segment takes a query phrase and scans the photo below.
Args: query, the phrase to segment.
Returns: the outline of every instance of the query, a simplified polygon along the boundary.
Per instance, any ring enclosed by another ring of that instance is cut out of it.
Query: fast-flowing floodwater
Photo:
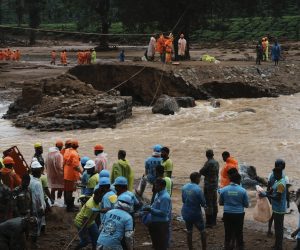
[[[16,144],[29,162],[33,153],[33,144],[38,141],[42,142],[46,151],[48,147],[52,146],[57,138],[63,139],[76,137],[80,143],[79,152],[81,156],[85,155],[93,157],[93,146],[98,143],[103,144],[108,155],[111,165],[116,159],[118,149],[125,149],[136,173],[137,178],[143,171],[144,159],[151,154],[151,146],[158,143],[171,147],[171,157],[174,162],[174,175],[179,179],[186,178],[193,171],[198,171],[205,161],[205,149],[212,148],[215,152],[215,157],[222,163],[221,153],[225,150],[229,151],[241,163],[246,162],[257,167],[259,175],[266,176],[271,170],[276,158],[282,158],[286,160],[286,171],[292,180],[297,180],[300,176],[300,169],[298,165],[300,158],[300,93],[293,96],[283,96],[276,98],[221,100],[221,108],[217,109],[212,108],[206,101],[197,102],[196,108],[181,109],[179,113],[173,116],[153,115],[149,107],[138,107],[133,109],[133,117],[123,122],[115,129],[103,129],[81,130],[61,132],[40,132],[13,127],[11,121],[0,119],[0,151]],[[0,105],[0,112],[4,113],[9,103],[3,101]],[[256,113],[244,111],[248,109],[254,109]]]

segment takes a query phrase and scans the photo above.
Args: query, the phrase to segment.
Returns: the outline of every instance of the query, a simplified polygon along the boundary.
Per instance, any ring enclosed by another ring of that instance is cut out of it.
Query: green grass
[[[300,32],[300,15],[296,16],[283,16],[282,18],[274,19],[270,17],[260,18],[262,17],[248,18],[235,18],[227,20],[223,24],[226,28],[225,32],[215,27],[219,27],[215,23],[211,23],[210,28],[195,31],[192,35],[192,40],[205,40],[209,41],[214,40],[229,40],[233,41],[240,40],[250,40],[248,39],[256,40],[260,37],[269,34],[274,37],[282,38],[282,37],[293,40],[300,40],[299,34]]]

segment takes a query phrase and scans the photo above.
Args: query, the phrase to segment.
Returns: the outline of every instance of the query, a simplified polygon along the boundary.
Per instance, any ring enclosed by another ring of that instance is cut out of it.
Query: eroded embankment
[[[300,68],[295,65],[282,66],[282,68],[276,68],[272,65],[267,65],[259,68],[255,66],[226,66],[212,65],[190,66],[171,66],[161,67],[145,65],[127,64],[117,64],[106,64],[86,65],[76,66],[68,71],[82,81],[90,84],[98,90],[105,91],[117,87],[121,94],[126,96],[128,95],[132,96],[135,103],[149,105],[153,100],[162,94],[166,94],[172,96],[191,96],[196,99],[221,98],[248,98],[271,97],[277,96],[280,94],[290,94],[300,91],[298,84],[299,75],[296,71]]]

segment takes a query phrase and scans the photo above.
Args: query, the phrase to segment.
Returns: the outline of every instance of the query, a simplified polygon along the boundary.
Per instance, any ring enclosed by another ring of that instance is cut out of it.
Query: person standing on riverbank
[[[159,37],[156,42],[156,52],[158,52],[159,53],[161,62],[164,63],[165,61],[165,38],[163,34],[161,33],[159,36]]]
[[[152,36],[150,39],[147,50],[147,59],[148,61],[152,61],[154,60],[155,52],[156,39]]]
[[[182,198],[183,206],[181,212],[186,225],[187,233],[187,242],[189,250],[193,250],[193,227],[194,225],[201,235],[202,249],[205,250],[207,245],[206,240],[205,224],[203,218],[201,207],[205,208],[206,204],[204,196],[202,191],[199,185],[201,176],[198,172],[195,172],[190,175],[191,182],[183,186],[182,191]]]
[[[199,173],[205,177],[204,182],[204,194],[207,206],[205,210],[206,218],[206,227],[211,227],[216,225],[217,213],[218,213],[217,194],[218,185],[219,173],[219,163],[214,159],[214,155],[213,150],[209,149],[206,153],[207,160],[202,168],[199,172]]]
[[[262,46],[261,41],[258,41],[258,44],[256,46],[256,65],[261,65],[261,61],[263,60],[263,50]]]
[[[274,220],[275,236],[275,241],[274,250],[282,250],[283,248],[283,244],[284,222],[284,216],[286,212],[286,208],[287,204],[286,199],[287,192],[285,191],[287,190],[286,185],[286,180],[280,168],[275,168],[273,169],[273,173],[275,180],[275,181],[273,185],[269,191],[265,194],[261,194],[260,196],[263,197],[267,197],[272,200],[272,208],[273,212],[272,216]]]
[[[145,190],[147,183],[147,182],[154,186],[152,188],[152,193],[151,204],[152,204],[156,193],[155,192],[154,184],[156,179],[156,166],[161,165],[162,158],[161,157],[161,152],[162,146],[159,144],[157,144],[153,146],[153,151],[152,156],[147,158],[145,162],[145,173],[142,178],[139,187],[140,185],[140,190],[136,191],[138,195],[142,197],[143,194]]]
[[[115,183],[114,182],[118,177],[122,176],[126,178],[128,183],[128,190],[132,192],[133,190],[134,178],[134,174],[128,160],[126,160],[126,151],[124,150],[119,150],[118,155],[118,160],[117,162],[113,164],[111,174],[111,183]]]
[[[91,63],[94,64],[96,63],[96,59],[97,55],[95,49],[93,48],[91,52]]]
[[[281,54],[281,47],[278,42],[277,39],[272,47],[271,52],[272,61],[273,60],[275,64],[275,66],[278,66]]]
[[[50,64],[52,65],[56,65],[56,51],[54,50],[52,50],[51,55],[51,59]]]
[[[181,61],[185,59],[186,50],[187,42],[185,38],[184,39],[184,35],[183,33],[179,35],[181,36],[180,37],[178,41],[178,52],[179,60]]]
[[[61,151],[63,146],[63,142],[59,140],[55,143],[55,147],[53,147],[49,148],[49,151],[47,157],[46,156],[45,166],[49,188],[51,189],[51,200],[55,201],[56,197],[56,191],[58,192],[57,197],[58,198],[60,199],[62,197],[62,193],[64,188],[64,178],[63,161],[63,157],[61,153],[59,152]]]
[[[61,63],[63,66],[67,66],[67,55],[66,50],[63,50],[60,55]]]
[[[162,160],[161,164],[164,168],[164,176],[167,177],[171,178],[172,176],[173,167],[173,163],[169,156],[170,151],[168,147],[163,147],[161,150],[161,156]]]
[[[34,144],[34,147],[35,153],[33,157],[37,159],[37,160],[43,167],[45,166],[45,162],[42,153],[43,155],[43,147],[41,143],[39,142],[38,142]]]
[[[73,196],[73,192],[76,191],[76,183],[80,178],[81,169],[80,164],[80,159],[79,155],[77,151],[79,144],[77,140],[72,140],[71,144],[71,148],[67,149],[64,155],[64,184],[65,198],[65,202],[67,206],[67,212],[72,212],[77,211],[79,210],[75,207],[74,202],[75,198]]]
[[[143,211],[151,213],[151,222],[149,226],[149,231],[152,241],[152,245],[155,250],[166,250],[168,247],[169,241],[169,228],[171,208],[172,208],[171,199],[166,189],[166,184],[165,180],[159,178],[155,180],[155,184],[154,186],[156,194],[152,205],[144,207]]]
[[[224,212],[223,216],[225,233],[225,250],[235,249],[242,250],[244,249],[243,234],[243,230],[244,218],[245,214],[244,209],[249,207],[248,195],[246,190],[240,186],[241,178],[240,174],[238,173],[237,169],[233,168],[228,171],[229,178],[230,180],[230,184],[220,190],[220,195],[219,204],[224,207]],[[232,245],[232,244],[236,243],[236,246]]]
[[[222,154],[223,162],[224,160],[225,164],[221,170],[220,175],[220,187],[222,188],[230,184],[230,180],[228,174],[228,170],[233,169],[231,168],[236,168],[238,171],[238,161],[232,157],[231,157],[229,152],[228,151],[224,151]]]
[[[100,144],[96,144],[94,148],[94,153],[96,157],[95,161],[96,167],[96,169],[95,167],[97,173],[100,173],[102,170],[107,169],[108,165],[108,162],[107,155],[104,151],[104,147]]]

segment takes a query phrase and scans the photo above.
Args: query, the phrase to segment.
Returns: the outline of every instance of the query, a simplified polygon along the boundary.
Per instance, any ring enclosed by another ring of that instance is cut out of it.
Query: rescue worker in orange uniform
[[[3,60],[7,60],[7,49],[6,49],[4,50],[3,50],[2,54],[3,52]]]
[[[65,66],[67,66],[67,55],[66,50],[65,50],[61,52],[61,63]]]
[[[90,50],[86,50],[85,55],[86,53],[86,64],[91,64],[91,54]]]
[[[67,149],[71,148],[72,146],[71,147],[72,141],[72,139],[67,139],[65,142],[65,146],[61,151],[61,155],[62,153],[63,157]]]
[[[223,162],[224,160],[225,164],[221,170],[220,175],[220,188],[222,188],[230,184],[230,180],[228,174],[228,170],[233,169],[231,168],[236,168],[238,171],[238,161],[232,157],[231,157],[229,152],[225,151],[222,154]]]
[[[156,53],[157,51],[160,55],[160,58],[161,62],[165,63],[165,42],[166,40],[163,34],[161,33],[159,37],[156,42]]]
[[[19,61],[21,57],[21,54],[19,50],[17,48],[16,53],[16,61]]]
[[[56,51],[54,50],[52,50],[51,55],[51,60],[50,64],[53,65],[51,64],[56,65]]]
[[[173,35],[171,32],[170,34],[166,40],[165,43],[166,56],[165,57],[165,63],[171,63],[172,61],[173,44],[173,39],[174,41]]]
[[[0,169],[0,179],[1,179],[3,184],[4,184],[12,190],[17,187],[20,186],[22,181],[19,175],[15,173],[14,169],[13,169],[15,165],[14,159],[8,156],[3,159],[4,168]]]
[[[0,61],[2,61],[4,56],[4,54],[2,50],[0,50]]]
[[[11,58],[12,51],[8,48],[6,51],[6,60],[10,60]]]
[[[267,55],[266,57],[267,43],[266,38],[262,38],[262,42],[263,56],[263,61],[266,61]]]
[[[67,212],[73,212],[78,211],[74,204],[75,199],[72,194],[75,190],[76,192],[76,183],[80,178],[80,174],[82,171],[82,169],[80,165],[80,158],[77,149],[79,146],[79,144],[77,140],[72,140],[71,147],[72,148],[67,149],[64,154],[64,184],[65,196],[65,200],[67,207]]]
[[[12,61],[16,61],[16,52],[14,49],[13,52],[11,54],[10,58]]]

